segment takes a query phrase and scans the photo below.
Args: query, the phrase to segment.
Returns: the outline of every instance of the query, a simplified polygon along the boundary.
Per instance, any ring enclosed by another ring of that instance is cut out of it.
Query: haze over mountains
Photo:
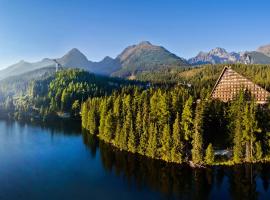
[[[266,45],[258,48],[256,51],[247,52],[228,52],[222,48],[216,48],[208,52],[200,52],[197,56],[187,60],[172,53],[163,47],[154,45],[147,41],[145,41],[136,45],[132,45],[123,50],[115,59],[107,56],[102,60],[98,62],[94,62],[87,59],[85,55],[75,48],[70,51],[62,57],[56,59],[63,67],[70,68],[80,68],[98,74],[122,77],[128,77],[146,71],[160,70],[166,68],[180,68],[194,65],[209,64],[235,63],[254,64],[270,64],[270,45]],[[32,63],[24,61],[21,61],[0,71],[0,79],[18,75],[31,71],[46,67],[50,68],[55,66],[55,61],[52,59],[46,58],[40,61]]]

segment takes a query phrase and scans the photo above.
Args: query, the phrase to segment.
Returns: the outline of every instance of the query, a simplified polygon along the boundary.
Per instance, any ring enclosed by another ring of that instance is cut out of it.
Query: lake
[[[163,162],[152,160],[117,150],[106,144],[100,142],[94,137],[81,131],[79,123],[75,126],[68,122],[56,122],[52,124],[23,123],[19,122],[0,120],[0,199],[75,199],[137,199],[218,199],[270,199],[269,183],[270,179],[270,165],[265,164],[257,165],[244,165],[232,167],[215,167],[207,169],[192,169],[187,166],[170,165]]]

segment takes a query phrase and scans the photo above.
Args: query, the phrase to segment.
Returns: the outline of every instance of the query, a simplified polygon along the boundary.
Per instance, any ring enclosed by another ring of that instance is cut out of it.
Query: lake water
[[[48,200],[55,199],[131,199],[141,199],[219,199],[270,199],[269,181],[270,177],[270,165],[246,165],[234,167],[217,167],[209,169],[193,170],[186,166],[168,165],[162,162],[155,161],[116,150],[106,144],[100,142],[95,138],[87,134],[82,134],[80,128],[72,126],[71,123],[58,123],[48,125],[30,124],[6,121],[0,121],[0,199],[44,199]]]

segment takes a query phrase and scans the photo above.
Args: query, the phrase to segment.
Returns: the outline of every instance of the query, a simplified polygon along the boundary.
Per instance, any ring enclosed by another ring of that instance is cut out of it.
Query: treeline
[[[270,113],[268,108],[256,105],[244,92],[234,101],[230,103],[224,103],[217,101],[207,100],[207,93],[205,99],[197,100],[192,96],[193,91],[184,87],[176,87],[169,89],[154,89],[152,88],[145,90],[135,87],[122,89],[120,92],[115,92],[110,96],[88,99],[82,106],[81,114],[82,116],[82,126],[92,134],[98,135],[99,138],[123,150],[170,162],[180,163],[191,160],[195,163],[202,164],[200,163],[212,164],[220,162],[214,154],[214,147],[233,149],[233,155],[232,160],[236,163],[261,161],[268,158],[270,154],[269,132],[270,130],[269,125]]]

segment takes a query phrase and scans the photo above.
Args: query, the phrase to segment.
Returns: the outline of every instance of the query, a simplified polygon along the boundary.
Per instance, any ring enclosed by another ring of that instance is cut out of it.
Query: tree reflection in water
[[[182,165],[180,166],[150,159],[140,156],[121,151],[99,140],[92,135],[85,133],[83,135],[84,144],[88,146],[91,152],[92,156],[96,156],[96,152],[100,150],[100,156],[104,169],[121,177],[130,185],[135,183],[137,188],[144,188],[145,186],[162,193],[169,199],[226,199],[226,196],[232,199],[262,199],[261,193],[267,193],[269,197],[269,190],[270,168],[268,164],[252,165],[248,164],[229,167],[215,167],[203,169],[193,169],[186,165]]]

